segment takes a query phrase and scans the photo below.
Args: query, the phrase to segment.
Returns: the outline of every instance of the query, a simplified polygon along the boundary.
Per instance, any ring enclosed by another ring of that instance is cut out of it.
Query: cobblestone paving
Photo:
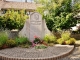
[[[68,56],[64,58],[58,59],[59,60],[80,60],[80,47],[75,47],[75,49],[72,54],[71,54]]]
[[[0,56],[12,57],[17,58],[34,58],[32,59],[37,58],[45,58],[58,56],[62,55],[66,53],[67,53],[73,49],[73,46],[52,46],[54,47],[49,47],[43,50],[39,50],[41,51],[34,49],[36,48],[31,48],[30,49],[28,48],[29,49],[25,48],[16,47],[18,48],[14,47],[16,48],[4,49],[0,50]]]

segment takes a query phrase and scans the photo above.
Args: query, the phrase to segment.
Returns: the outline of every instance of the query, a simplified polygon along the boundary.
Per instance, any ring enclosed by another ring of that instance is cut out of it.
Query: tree
[[[13,29],[21,29],[23,26],[25,22],[25,21],[28,17],[29,16],[25,15],[25,11],[23,10],[18,11],[20,12],[12,10],[8,10],[3,16],[5,25],[4,24],[4,28]]]
[[[71,0],[34,0],[37,2],[42,4],[42,7],[38,7],[37,11],[41,13],[43,17],[44,20],[45,18],[46,22],[46,23],[49,29],[49,30],[53,31],[51,30],[58,30],[67,29],[76,24],[74,23],[73,19],[74,20],[72,11]],[[45,11],[49,12],[45,14],[44,13]]]

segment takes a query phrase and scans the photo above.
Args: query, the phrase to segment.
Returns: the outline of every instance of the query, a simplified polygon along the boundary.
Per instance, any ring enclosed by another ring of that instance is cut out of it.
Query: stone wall
[[[18,37],[18,32],[20,31],[12,31],[14,30],[10,31],[9,36],[10,39],[16,39],[14,38]]]
[[[71,36],[71,37],[77,39],[75,40],[80,40],[80,34],[74,33],[76,34],[72,33]],[[59,32],[53,32],[54,35],[58,38],[62,37],[61,36]]]
[[[74,39],[80,40],[80,34],[71,34],[71,37],[76,38]]]

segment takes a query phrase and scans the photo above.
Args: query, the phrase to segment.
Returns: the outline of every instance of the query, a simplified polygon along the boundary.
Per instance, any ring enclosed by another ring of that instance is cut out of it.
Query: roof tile
[[[28,2],[11,2],[7,1],[3,2],[5,1],[0,1],[0,8],[5,9],[11,8],[16,9],[28,9],[26,10],[30,9],[28,10],[34,10],[39,6],[41,6],[39,4]]]

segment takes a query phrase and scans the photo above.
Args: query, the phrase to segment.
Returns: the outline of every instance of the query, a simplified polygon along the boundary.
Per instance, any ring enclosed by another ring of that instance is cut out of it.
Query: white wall
[[[25,2],[25,0],[5,0],[8,1],[12,1],[21,2]],[[27,0],[27,2],[31,2],[32,1],[33,2],[35,0]]]
[[[24,0],[5,0],[8,1],[13,1],[20,2],[24,2]]]

